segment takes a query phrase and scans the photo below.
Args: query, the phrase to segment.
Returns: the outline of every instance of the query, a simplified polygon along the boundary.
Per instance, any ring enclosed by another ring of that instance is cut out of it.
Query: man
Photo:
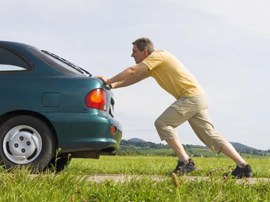
[[[178,163],[173,172],[178,173],[182,175],[190,172],[196,169],[194,162],[189,157],[185,151],[179,139],[175,129],[177,127],[186,121],[188,121],[194,131],[201,141],[210,148],[217,153],[221,152],[232,159],[237,165],[236,169],[232,173],[232,175],[240,178],[253,176],[251,168],[228,141],[223,138],[216,132],[208,114],[208,103],[206,95],[196,79],[185,67],[181,62],[170,53],[164,50],[154,51],[154,46],[150,39],[146,38],[140,38],[133,42],[132,57],[135,59],[136,65],[130,67],[113,77],[109,79],[103,76],[97,76],[101,79],[113,89],[128,86],[136,83],[150,76],[154,78],[161,87],[176,98],[176,101],[165,110],[155,122],[156,129],[161,139],[166,141],[174,151],[178,158]]]

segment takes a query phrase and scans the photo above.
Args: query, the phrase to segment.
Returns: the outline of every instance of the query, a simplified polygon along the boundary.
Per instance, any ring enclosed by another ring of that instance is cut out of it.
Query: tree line
[[[136,141],[122,140],[120,145],[120,149],[117,151],[118,155],[137,155],[146,154],[142,151],[146,150],[150,151],[153,154],[158,153],[154,151],[157,150],[166,149],[168,150],[164,150],[164,154],[167,155],[172,155],[172,153],[170,152],[165,152],[170,149],[169,145],[165,144],[142,141]],[[270,149],[266,150],[260,150],[256,149],[243,145],[239,146],[239,143],[232,143],[240,154],[244,154],[260,156],[270,156]],[[188,144],[184,144],[183,146],[188,152],[193,154],[196,156],[200,155],[201,151],[209,151],[210,153],[210,149],[208,147],[204,146]]]

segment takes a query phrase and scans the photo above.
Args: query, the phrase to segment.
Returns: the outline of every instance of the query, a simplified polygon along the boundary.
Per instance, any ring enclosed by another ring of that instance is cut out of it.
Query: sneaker
[[[242,178],[244,177],[248,178],[252,176],[252,170],[250,166],[250,165],[247,164],[244,168],[241,168],[237,166],[235,169],[235,170],[232,171],[232,175],[238,178]]]
[[[180,161],[178,161],[178,163],[174,171],[172,172],[176,174],[183,175],[190,172],[194,171],[196,168],[194,163],[191,158],[190,160],[189,158],[188,163],[185,164],[184,162]]]

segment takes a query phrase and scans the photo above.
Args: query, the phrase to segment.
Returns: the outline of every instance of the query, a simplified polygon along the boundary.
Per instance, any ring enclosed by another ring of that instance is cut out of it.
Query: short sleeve
[[[157,51],[154,51],[154,52],[147,57],[147,58],[142,61],[142,63],[143,63],[148,66],[149,69],[151,70],[158,66],[159,65],[163,62],[163,57],[161,53]]]

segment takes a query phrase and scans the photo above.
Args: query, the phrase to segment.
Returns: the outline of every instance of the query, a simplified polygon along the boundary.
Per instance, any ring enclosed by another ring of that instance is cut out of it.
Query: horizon
[[[230,141],[231,144],[239,144],[243,146],[248,147],[251,149],[259,150],[263,151],[267,151],[270,150],[270,149],[263,150],[255,148],[245,144],[238,142],[232,142]],[[149,142],[157,144],[169,145],[165,142],[165,143],[160,142],[162,143],[156,143],[151,141],[147,141],[143,139],[139,138],[131,138],[127,140],[126,139],[122,139],[122,140],[129,141],[133,139],[136,139],[141,140],[145,142]],[[205,145],[189,144],[184,144],[182,145],[187,145],[200,146],[210,148]]]

